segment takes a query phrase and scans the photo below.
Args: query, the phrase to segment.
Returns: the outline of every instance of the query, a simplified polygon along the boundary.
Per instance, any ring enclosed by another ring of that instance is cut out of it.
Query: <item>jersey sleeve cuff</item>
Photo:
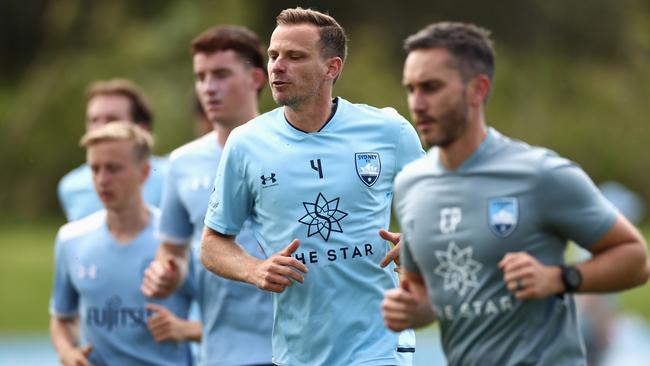
[[[191,237],[180,237],[159,232],[155,236],[162,242],[170,243],[171,244],[181,246],[186,246],[191,241]]]
[[[231,229],[224,226],[218,223],[213,222],[206,218],[204,222],[205,225],[211,229],[223,235],[230,235],[235,236],[239,233],[240,229]]]
[[[52,307],[50,307],[49,312],[49,314],[53,317],[60,319],[72,319],[78,316],[79,312],[75,310],[67,312],[63,312],[57,311]]]

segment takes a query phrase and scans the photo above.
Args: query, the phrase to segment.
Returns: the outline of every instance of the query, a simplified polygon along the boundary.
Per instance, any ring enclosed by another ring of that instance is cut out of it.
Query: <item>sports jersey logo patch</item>
[[[327,242],[331,232],[343,232],[339,222],[349,214],[338,209],[340,197],[335,198],[331,200],[326,199],[322,193],[319,193],[315,202],[303,202],[303,206],[307,212],[303,217],[299,219],[299,222],[308,226],[308,237],[318,234]]]
[[[359,177],[364,184],[369,187],[373,185],[378,179],[380,175],[381,171],[381,163],[379,154],[375,152],[363,152],[359,153],[355,153],[355,160],[356,170]]]
[[[464,248],[457,246],[455,242],[451,241],[445,251],[436,250],[435,255],[438,261],[438,266],[434,269],[434,273],[444,279],[443,285],[444,291],[455,290],[461,297],[473,288],[477,288],[479,284],[477,275],[483,265],[473,259],[473,249],[470,245]]]
[[[488,224],[493,233],[500,237],[504,238],[510,235],[515,229],[518,223],[518,200],[514,197],[501,197],[488,200]]]

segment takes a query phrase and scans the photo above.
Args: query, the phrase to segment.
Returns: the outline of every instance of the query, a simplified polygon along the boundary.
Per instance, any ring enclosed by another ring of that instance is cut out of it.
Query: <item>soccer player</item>
[[[139,282],[147,265],[155,255],[159,241],[153,236],[159,220],[158,210],[144,204],[140,188],[150,172],[149,160],[152,138],[146,131],[129,122],[116,122],[87,132],[80,142],[87,150],[87,160],[95,188],[105,208],[80,220],[66,224],[58,231],[55,253],[55,277],[50,309],[52,315],[50,329],[52,340],[63,365],[186,365],[190,363],[189,345],[181,342],[157,342],[147,328],[147,321],[157,309],[157,304],[151,305],[139,290]],[[189,286],[185,285],[177,292],[158,304],[170,309],[179,317],[186,317],[191,299]],[[79,333],[77,327],[81,327],[82,343],[77,343],[75,335]]]
[[[175,150],[171,155],[169,171],[163,195],[160,235],[163,241],[156,261],[152,262],[141,288],[146,295],[166,296],[187,270],[187,247],[191,246],[190,270],[193,272],[200,316],[204,329],[199,359],[202,365],[258,365],[271,363],[271,344],[272,310],[271,295],[251,285],[218,277],[205,269],[199,259],[203,222],[214,180],[214,176],[220,161],[223,147],[232,130],[258,116],[258,99],[267,79],[264,50],[257,36],[246,28],[235,26],[219,26],[207,30],[196,37],[191,45],[196,92],[213,127],[212,132]],[[238,240],[248,252],[258,257],[264,256],[250,228],[240,233]],[[173,260],[182,271],[171,271],[166,262]]]
[[[623,290],[646,282],[650,274],[645,241],[637,230],[607,202],[584,172],[574,163],[550,151],[507,138],[485,123],[484,108],[491,88],[494,69],[494,55],[488,31],[470,24],[443,22],[433,24],[407,38],[403,82],[407,90],[409,108],[422,140],[433,147],[426,156],[407,166],[395,180],[395,209],[403,231],[401,287],[388,291],[382,306],[387,327],[397,331],[438,321],[441,328],[443,347],[450,365],[580,365],[586,363],[581,337],[576,322],[576,311],[572,292],[606,292]],[[594,254],[590,260],[574,265],[564,264],[563,255],[568,240],[573,240]]]
[[[424,154],[414,128],[392,109],[383,110],[332,97],[333,84],[342,71],[347,49],[345,31],[331,16],[312,10],[296,8],[283,10],[277,17],[277,25],[270,39],[268,69],[273,97],[282,107],[262,115],[232,132],[223,152],[205,220],[201,258],[206,268],[221,276],[250,283],[274,294],[273,363],[281,365],[409,365],[414,351],[414,334],[409,330],[399,337],[384,327],[379,309],[384,291],[398,284],[393,265],[383,268],[378,265],[388,251],[388,244],[376,233],[389,222],[393,177],[405,164]],[[264,260],[251,256],[239,247],[236,237],[250,217],[254,233],[269,257]]]
[[[111,79],[104,81],[98,81],[90,85],[86,93],[87,104],[86,109],[86,131],[90,131],[115,120],[130,121],[151,132],[153,124],[153,115],[148,103],[142,91],[130,81],[123,79]],[[93,187],[90,168],[85,163],[66,174],[58,183],[58,195],[61,206],[68,221],[77,220],[103,208],[102,204]],[[152,167],[151,172],[143,188],[145,202],[154,206],[159,207],[166,166],[166,158],[152,156],[150,160]]]

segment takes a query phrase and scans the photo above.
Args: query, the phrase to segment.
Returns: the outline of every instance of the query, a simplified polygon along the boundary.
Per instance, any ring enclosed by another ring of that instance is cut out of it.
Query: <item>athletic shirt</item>
[[[432,148],[427,156],[407,166],[397,177],[395,185],[395,210],[403,231],[402,264],[407,270],[424,276],[428,292],[440,323],[443,347],[450,365],[583,365],[586,361],[580,334],[577,325],[575,304],[572,295],[555,295],[539,300],[517,300],[507,288],[498,264],[507,252],[527,252],[545,265],[560,265],[568,240],[572,240],[586,248],[598,241],[612,226],[616,219],[616,211],[598,191],[587,175],[573,163],[546,149],[533,147],[504,137],[493,129],[489,129],[488,136],[476,152],[455,171],[447,171],[439,161],[439,148]]]
[[[57,189],[59,199],[61,206],[68,221],[75,221],[104,208],[103,204],[96,193],[92,179],[92,173],[88,164],[83,164],[66,174],[59,182]],[[142,188],[143,199],[146,203],[155,207],[160,207],[161,194],[163,183],[167,168],[167,157],[161,157],[153,156],[150,158],[151,168],[149,176]]]
[[[330,120],[317,133],[305,133],[288,123],[281,107],[269,112],[234,130],[226,144],[204,224],[225,235],[237,235],[247,218],[252,218],[255,234],[268,256],[278,252],[296,238],[302,242],[293,256],[306,264],[309,269],[303,284],[295,283],[274,297],[273,362],[279,365],[403,365],[401,351],[413,352],[414,336],[410,329],[400,337],[384,327],[380,306],[385,291],[398,285],[393,265],[383,269],[378,265],[389,249],[388,244],[378,236],[378,230],[389,226],[393,177],[404,165],[424,154],[414,128],[393,110],[354,104],[338,97],[336,111]]]
[[[50,314],[60,318],[71,318],[79,314],[82,344],[91,344],[93,349],[88,358],[92,365],[187,365],[191,363],[189,347],[186,342],[168,341],[157,343],[147,327],[147,320],[152,314],[144,308],[146,303],[156,303],[166,307],[178,317],[186,319],[191,298],[190,287],[184,286],[164,300],[147,298],[139,291],[144,271],[155,256],[159,243],[154,234],[159,218],[158,212],[151,208],[149,223],[136,237],[126,244],[121,244],[114,239],[106,224],[106,211],[102,210],[84,218],[64,225],[57,234],[55,250],[55,274],[53,291],[50,303]]]
[[[159,236],[162,240],[173,244],[184,245],[191,243],[191,268],[196,296],[203,325],[203,335],[199,359],[201,365],[239,365],[268,364],[271,360],[271,342],[272,310],[271,295],[249,284],[225,279],[217,276],[205,269],[200,260],[200,244],[203,227],[203,222],[214,180],[214,176],[220,161],[222,150],[217,141],[217,134],[212,132],[175,150],[170,156],[169,169],[163,192],[162,215]],[[264,256],[248,224],[249,229],[241,232],[237,239],[246,251],[257,257]]]

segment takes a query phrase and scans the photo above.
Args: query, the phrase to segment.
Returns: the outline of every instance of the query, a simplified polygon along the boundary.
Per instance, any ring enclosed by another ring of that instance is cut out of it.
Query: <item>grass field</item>
[[[49,318],[48,309],[48,302],[52,280],[53,252],[53,244],[57,229],[60,224],[52,220],[35,224],[0,225],[0,249],[3,264],[0,269],[0,333],[8,334],[13,333],[41,333],[47,331]],[[624,293],[621,299],[621,305],[623,310],[637,314],[650,321],[650,284]],[[646,237],[650,239],[650,227],[643,231]]]
[[[56,232],[60,223],[50,222],[40,222],[36,225],[20,224],[9,226],[5,222],[0,228],[0,251],[3,263],[0,268],[0,333],[27,333],[47,331],[49,319],[48,304],[52,281],[53,255],[53,245]]]

